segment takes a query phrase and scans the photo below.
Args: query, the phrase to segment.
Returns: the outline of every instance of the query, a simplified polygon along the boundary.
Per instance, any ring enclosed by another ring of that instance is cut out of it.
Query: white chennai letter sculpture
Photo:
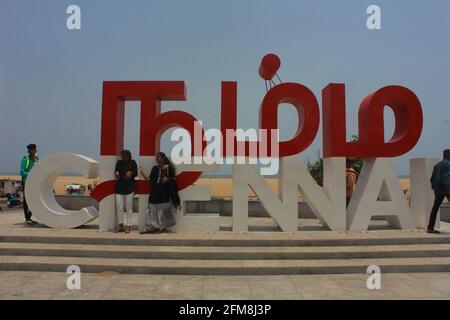
[[[27,179],[25,191],[26,200],[29,207],[38,221],[52,228],[73,228],[78,227],[87,223],[98,217],[98,212],[96,208],[92,206],[78,210],[66,210],[58,204],[53,193],[55,180],[63,169],[68,169],[76,171],[84,176],[88,178],[98,178],[98,165],[97,161],[81,155],[65,153],[57,153],[51,155],[40,161],[34,166]]]

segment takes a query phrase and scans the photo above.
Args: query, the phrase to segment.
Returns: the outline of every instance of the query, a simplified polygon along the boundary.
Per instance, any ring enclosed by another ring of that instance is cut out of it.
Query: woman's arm
[[[115,177],[118,179],[120,177],[119,168],[119,161],[117,161],[115,167]]]
[[[140,167],[139,170],[139,172],[144,179],[148,181],[149,179],[149,178],[145,173],[142,167]]]

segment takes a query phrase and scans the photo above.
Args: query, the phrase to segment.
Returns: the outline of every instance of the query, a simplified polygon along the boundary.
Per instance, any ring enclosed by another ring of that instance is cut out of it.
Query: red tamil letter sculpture
[[[124,114],[126,101],[141,101],[140,124],[140,156],[154,156],[159,150],[160,135],[171,127],[179,126],[190,132],[192,148],[194,151],[194,129],[197,119],[188,113],[181,111],[170,111],[161,113],[161,101],[186,101],[186,89],[183,81],[106,81],[103,86],[101,140],[101,156],[117,156],[124,147]],[[100,184],[92,191],[91,196],[99,201],[109,195],[114,193],[115,180],[109,180]],[[201,172],[183,172],[176,178],[180,190],[192,184],[200,177]],[[148,181],[138,180],[136,194],[146,194],[150,191]],[[201,142],[202,150],[206,143]]]
[[[360,158],[393,157],[399,156],[408,152],[415,146],[420,137],[423,125],[423,116],[420,102],[416,95],[409,89],[399,86],[388,86],[380,89],[366,97],[361,104],[358,115],[358,130],[359,140],[355,142],[346,142],[345,89],[345,84],[330,84],[322,90],[323,136],[324,157],[355,157]],[[393,111],[395,116],[395,130],[391,139],[385,143],[384,136],[384,118],[383,113],[386,106],[390,107]]]

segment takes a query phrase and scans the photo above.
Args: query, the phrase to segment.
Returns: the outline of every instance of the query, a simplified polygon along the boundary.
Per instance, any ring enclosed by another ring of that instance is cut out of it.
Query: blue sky
[[[329,0],[287,1],[245,0],[209,1],[205,0],[177,1],[48,0],[44,1],[2,0],[0,6],[0,172],[17,172],[20,159],[26,151],[25,146],[31,142],[37,143],[40,157],[59,151],[77,153],[98,159],[99,155],[102,80],[184,80],[187,85],[187,102],[163,104],[163,110],[180,109],[191,113],[202,121],[206,128],[218,127],[220,122],[220,81],[238,81],[239,128],[258,127],[259,106],[265,92],[264,83],[256,74],[260,59],[268,52],[277,53],[283,62],[279,73],[283,81],[298,82],[308,86],[321,102],[321,89],[331,82],[345,83],[347,92],[347,120],[348,134],[357,133],[357,110],[363,97],[375,90],[389,84],[403,85],[414,91],[422,102],[424,113],[424,130],[418,145],[409,153],[395,160],[400,174],[407,174],[409,157],[440,156],[442,149],[450,146],[450,19],[450,0],[335,1]],[[126,144],[136,155],[138,148],[138,104],[131,102],[127,112]],[[281,138],[288,138],[294,133],[297,119],[292,109],[284,106],[280,111]],[[371,4],[380,5],[382,15],[382,30],[369,31],[366,26],[367,8]],[[66,7],[74,3],[81,7],[82,30],[66,29]],[[322,144],[320,129],[316,140],[300,157],[314,159]],[[387,136],[392,133],[392,114],[386,110]],[[163,149],[169,149],[167,133],[163,138]]]

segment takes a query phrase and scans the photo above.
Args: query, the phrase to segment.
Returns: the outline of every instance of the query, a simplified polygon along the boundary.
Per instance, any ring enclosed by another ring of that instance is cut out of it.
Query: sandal
[[[119,224],[118,226],[114,231],[114,233],[124,232],[125,230],[125,226],[124,228],[123,224]]]
[[[440,234],[440,231],[433,229],[427,229],[426,232],[432,234]]]

